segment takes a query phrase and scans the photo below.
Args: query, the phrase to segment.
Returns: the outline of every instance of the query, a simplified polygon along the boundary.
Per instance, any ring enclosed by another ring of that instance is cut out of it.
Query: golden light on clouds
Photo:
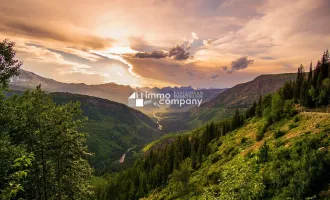
[[[294,72],[301,63],[307,66],[312,60],[315,64],[324,50],[330,46],[330,2],[326,0],[298,0],[294,1],[276,0],[259,1],[251,0],[231,0],[161,1],[143,0],[139,1],[121,0],[87,0],[83,2],[76,0],[70,2],[63,0],[51,1],[30,0],[28,3],[16,0],[8,1],[0,0],[2,22],[0,26],[0,39],[8,38],[16,42],[19,59],[24,61],[23,69],[29,70],[46,77],[65,82],[83,82],[89,84],[98,84],[106,82],[138,86],[191,85],[195,87],[229,87],[264,73],[275,73]]]

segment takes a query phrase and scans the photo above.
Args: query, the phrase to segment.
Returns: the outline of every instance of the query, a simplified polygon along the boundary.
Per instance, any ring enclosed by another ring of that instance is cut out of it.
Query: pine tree
[[[308,76],[308,83],[310,87],[312,84],[313,74],[312,61],[310,64],[310,68]]]
[[[265,141],[264,144],[260,147],[259,152],[259,162],[264,164],[265,163],[266,163],[268,159],[268,155],[269,147]]]
[[[195,145],[196,144],[192,143],[191,148],[191,165],[192,169],[196,169],[197,167],[197,157],[195,149]]]
[[[297,78],[295,84],[294,97],[296,100],[300,98],[300,90],[304,80],[305,76],[304,69],[303,65],[299,65],[301,66],[298,68]]]
[[[233,117],[232,116],[232,121],[231,126],[232,130],[233,130],[240,126],[241,122],[240,114],[237,108]]]
[[[262,97],[260,94],[259,98],[255,113],[255,114],[257,117],[261,117],[262,115]]]

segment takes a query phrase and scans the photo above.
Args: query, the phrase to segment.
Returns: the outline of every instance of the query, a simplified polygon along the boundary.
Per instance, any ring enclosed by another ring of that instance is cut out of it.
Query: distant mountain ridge
[[[195,91],[198,89],[195,89],[190,86],[177,87],[151,88],[147,87],[135,88],[125,85],[119,85],[115,83],[109,83],[94,85],[87,85],[83,83],[64,83],[51,79],[40,76],[32,72],[20,69],[20,75],[12,78],[10,83],[10,87],[15,90],[21,90],[32,89],[41,84],[42,89],[48,92],[67,92],[75,94],[79,94],[93,96],[110,100],[122,103],[127,104],[127,98],[135,91],[146,92],[168,93],[172,94],[175,90],[186,91]],[[217,89],[213,88],[211,89],[202,89],[204,96],[204,102],[209,100],[213,98],[218,94],[226,89]]]
[[[103,98],[122,103],[127,103],[127,97],[135,91],[129,86],[122,85],[118,85],[114,83],[109,83],[97,85],[87,85],[83,83],[64,83],[56,81],[52,79],[45,78],[36,74],[35,73],[23,70],[20,70],[20,75],[16,76],[11,79],[10,86],[12,89],[19,90],[34,89],[37,85],[41,84],[42,89],[48,92],[67,92],[76,94],[80,94],[98,97]]]
[[[296,76],[296,73],[286,73],[282,74],[273,74],[261,75],[257,77],[253,80],[248,82],[239,84],[221,93],[216,97],[209,101],[201,105],[202,108],[245,108],[250,106],[254,101],[258,99],[259,95],[264,95],[275,92],[277,90],[281,87],[287,82],[291,80],[295,80]]]

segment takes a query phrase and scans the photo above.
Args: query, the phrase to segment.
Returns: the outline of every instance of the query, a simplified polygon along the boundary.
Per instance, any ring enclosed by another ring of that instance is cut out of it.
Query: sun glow
[[[104,51],[104,52],[114,54],[120,54],[118,55],[125,54],[134,54],[139,52],[132,49],[128,46],[114,46],[116,47],[112,47]]]

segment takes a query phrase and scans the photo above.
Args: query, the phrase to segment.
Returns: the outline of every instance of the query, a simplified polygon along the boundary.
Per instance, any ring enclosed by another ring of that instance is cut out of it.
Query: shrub
[[[282,146],[284,143],[280,138],[279,140],[275,140],[274,145],[275,148]]]
[[[207,179],[210,183],[215,184],[219,183],[219,181],[221,177],[220,178],[220,173],[216,171],[212,171],[207,175]]]
[[[255,156],[255,152],[254,154],[253,149],[251,149],[245,154],[245,158],[251,158]]]
[[[224,153],[227,157],[230,153],[231,152],[234,150],[234,147],[232,146],[230,147],[229,147],[224,150]]]
[[[242,137],[241,140],[241,142],[239,143],[244,144],[247,140],[247,138],[246,137]]]
[[[264,135],[265,131],[266,133],[267,128],[266,124],[263,124],[263,125],[259,127],[256,135],[256,141],[259,141],[263,139]]]
[[[280,130],[276,130],[273,135],[274,137],[274,139],[276,139],[283,136],[283,135],[286,133]]]
[[[219,160],[221,159],[221,155],[217,154],[214,154],[210,156],[211,158],[211,163],[215,163]]]
[[[289,128],[290,130],[297,127],[298,125],[294,123],[290,123],[292,124],[289,124]]]

